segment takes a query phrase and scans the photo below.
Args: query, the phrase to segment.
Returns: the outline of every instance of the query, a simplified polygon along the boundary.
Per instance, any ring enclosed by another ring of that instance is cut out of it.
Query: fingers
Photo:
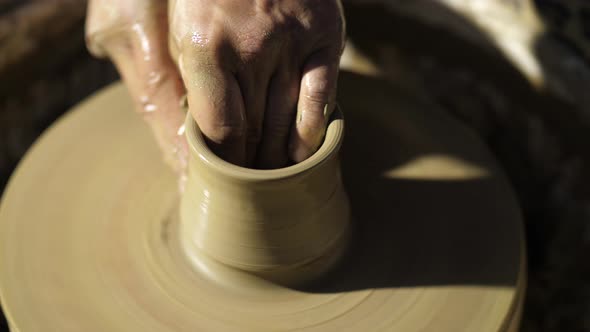
[[[189,109],[210,147],[213,152],[223,159],[236,165],[245,166],[246,160],[246,121],[242,94],[238,82],[232,73],[224,69],[218,63],[203,59],[201,55],[188,51],[180,54],[179,59],[179,64],[187,90]]]
[[[287,144],[296,109],[297,100],[299,91],[300,76],[296,74],[295,70],[289,71],[288,66],[279,66],[278,70],[270,81],[268,92],[266,109],[264,115],[264,126],[262,139],[257,151],[257,158],[256,167],[264,169],[268,169],[284,167],[288,164]]]
[[[89,43],[113,61],[126,84],[137,110],[149,124],[164,155],[165,161],[181,174],[186,166],[188,149],[183,135],[179,132],[184,122],[184,115],[179,105],[184,89],[179,73],[167,51],[167,27],[166,2],[146,0],[121,3],[116,21],[106,22],[104,6],[117,6],[117,4],[92,1],[89,6],[88,27]]]
[[[257,153],[258,146],[262,139],[264,115],[265,113],[269,76],[264,71],[264,67],[257,73],[248,72],[239,79],[239,84],[244,102],[245,117],[247,123],[247,127],[245,135],[246,161],[246,166],[253,167]]]
[[[137,112],[141,114],[150,126],[161,149],[165,160],[175,171],[181,172],[185,169],[187,160],[187,146],[181,128],[184,123],[184,115],[180,108],[180,101],[184,91],[184,87],[176,69],[171,63],[158,66],[150,66],[132,59],[137,58],[122,50],[113,50],[111,57],[126,84],[134,102]]]
[[[228,26],[228,17],[222,6],[213,1],[169,0],[170,33],[169,40],[170,52],[177,64],[186,88],[189,110],[209,147],[217,156],[231,163],[241,166],[246,166],[246,116],[243,96],[236,73],[238,72],[235,49],[232,44]],[[248,100],[255,104],[255,89],[247,93]]]
[[[323,139],[327,122],[335,106],[336,91],[338,74],[338,57],[331,56],[329,53],[320,52],[313,55],[307,60],[303,70],[303,76],[301,81],[297,111],[297,115],[289,139],[289,156],[295,162],[300,162],[311,156],[317,149],[320,145]]]

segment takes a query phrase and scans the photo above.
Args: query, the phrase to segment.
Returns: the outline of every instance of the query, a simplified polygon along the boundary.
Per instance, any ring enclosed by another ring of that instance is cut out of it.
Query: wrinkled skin
[[[327,119],[334,108],[339,59],[344,45],[344,18],[339,0],[168,0],[90,0],[87,24],[87,39],[90,50],[97,55],[110,57],[120,72],[136,104],[137,110],[143,114],[152,128],[168,162],[181,174],[186,166],[187,148],[183,133],[184,115],[180,106],[182,97],[186,92],[190,112],[206,137],[212,150],[224,159],[242,166],[262,168],[276,168],[304,160],[316,151],[324,135]]]

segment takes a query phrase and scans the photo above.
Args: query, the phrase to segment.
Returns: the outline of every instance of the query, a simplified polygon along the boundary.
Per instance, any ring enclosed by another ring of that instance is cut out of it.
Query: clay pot
[[[336,112],[329,123],[324,142],[317,153],[301,163],[280,169],[260,170],[240,167],[224,161],[209,150],[194,120],[187,118],[186,131],[191,153],[186,190],[181,202],[181,240],[185,253],[195,266],[215,279],[223,278],[227,273],[219,271],[224,265],[254,274],[281,284],[296,285],[315,279],[331,268],[338,260],[344,251],[348,241],[350,225],[350,212],[348,200],[343,188],[338,154],[344,135],[344,122],[340,112]]]

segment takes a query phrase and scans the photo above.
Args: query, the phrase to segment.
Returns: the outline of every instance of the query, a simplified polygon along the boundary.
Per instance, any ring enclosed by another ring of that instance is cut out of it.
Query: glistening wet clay
[[[260,170],[245,168],[228,163],[211,152],[192,117],[188,116],[185,126],[190,152],[188,178],[181,204],[181,215],[180,237],[185,253],[194,265],[214,279],[224,279],[224,273],[219,265],[245,271],[281,284],[297,285],[316,279],[330,269],[338,260],[347,246],[350,227],[350,211],[347,197],[342,184],[338,154],[344,135],[344,121],[340,112],[334,114],[328,125],[324,141],[318,151],[305,161],[285,168],[269,170]]]

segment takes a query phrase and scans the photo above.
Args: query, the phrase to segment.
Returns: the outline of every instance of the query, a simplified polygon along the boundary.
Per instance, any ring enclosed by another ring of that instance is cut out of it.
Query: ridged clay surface
[[[524,281],[521,217],[513,193],[484,146],[475,135],[438,110],[382,80],[343,71],[339,85],[339,101],[347,126],[341,153],[342,179],[351,204],[352,242],[339,266],[309,287],[291,288],[237,271],[248,285],[220,283],[208,276],[188,258],[180,242],[177,181],[165,165],[146,125],[131,111],[131,102],[123,85],[113,85],[84,102],[49,129],[30,150],[11,179],[0,205],[0,296],[12,328],[21,332],[48,331],[290,331],[476,331],[480,332],[517,331]]]

